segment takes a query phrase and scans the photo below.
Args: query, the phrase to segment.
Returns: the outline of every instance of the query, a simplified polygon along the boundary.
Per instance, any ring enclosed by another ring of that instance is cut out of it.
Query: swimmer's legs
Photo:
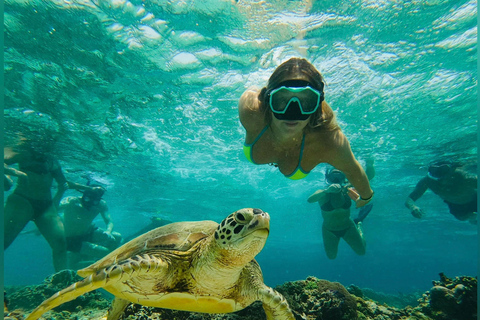
[[[363,234],[362,222],[360,222],[356,225],[352,225],[346,232],[343,238],[347,243],[353,249],[356,254],[361,255],[365,255],[366,251],[366,243]]]
[[[29,201],[21,196],[13,193],[8,198],[4,210],[4,249],[7,249],[30,220],[32,220],[34,213],[33,209]]]
[[[339,237],[323,226],[322,227],[322,234],[324,246],[325,251],[328,258],[332,260],[336,258],[338,251],[338,247],[340,239]]]
[[[64,227],[63,223],[60,217],[57,213],[55,207],[52,205],[44,214],[34,220],[39,230],[47,241],[52,249],[53,261],[54,267],[56,272],[67,268],[66,239],[65,241]]]

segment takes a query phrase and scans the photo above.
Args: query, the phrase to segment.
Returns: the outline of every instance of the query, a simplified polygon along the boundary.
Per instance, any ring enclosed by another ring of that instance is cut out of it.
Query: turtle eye
[[[239,224],[243,225],[247,224],[252,220],[253,216],[252,214],[247,211],[241,210],[237,212],[236,212],[234,216],[236,222]]]

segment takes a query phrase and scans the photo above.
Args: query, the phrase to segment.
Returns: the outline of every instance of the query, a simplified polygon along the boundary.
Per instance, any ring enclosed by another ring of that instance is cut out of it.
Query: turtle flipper
[[[58,292],[48,299],[44,301],[41,305],[32,311],[32,313],[24,320],[36,320],[44,313],[64,303],[72,300],[86,293],[100,288],[104,288],[108,291],[109,287],[113,286],[121,280],[129,277],[134,272],[150,272],[154,270],[158,271],[166,267],[166,262],[155,256],[145,254],[141,256],[138,255],[114,265],[94,271],[95,272],[84,279]],[[113,309],[118,313],[119,308],[123,305],[123,310],[127,304],[118,302],[118,306]],[[107,318],[110,319],[118,319],[118,314],[116,318]]]
[[[37,319],[46,312],[66,302],[73,300],[78,297],[86,293],[97,289],[105,286],[106,282],[112,280],[109,276],[117,276],[116,278],[118,279],[119,272],[110,272],[107,277],[107,273],[104,269],[103,272],[99,272],[95,275],[91,275],[81,281],[77,282],[70,286],[54,294],[53,296],[46,300],[39,306],[35,309],[30,314],[25,320],[35,320]]]
[[[259,290],[259,299],[262,303],[266,314],[267,320],[296,320],[286,300],[280,293],[269,287],[265,285],[265,287]]]
[[[116,297],[115,297],[109,310],[107,320],[116,320],[120,318],[120,317],[123,313],[125,309],[130,303],[129,301]]]

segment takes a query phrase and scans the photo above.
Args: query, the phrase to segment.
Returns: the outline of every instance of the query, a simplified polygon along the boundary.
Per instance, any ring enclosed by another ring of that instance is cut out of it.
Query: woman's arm
[[[68,181],[68,185],[69,189],[74,189],[81,192],[89,190],[92,190],[92,187],[91,187],[77,183],[70,181]]]
[[[318,190],[310,196],[307,200],[309,203],[318,202],[320,206],[330,201],[331,197],[329,194],[337,194],[341,193],[343,188],[340,184],[330,184],[327,189],[322,190],[322,189]]]
[[[326,202],[327,197],[327,193],[326,190],[320,189],[316,191],[316,192],[309,196],[310,197],[306,200],[310,203],[319,202],[320,204],[320,205]]]
[[[349,194],[352,199],[356,202],[356,206],[360,207],[368,203],[373,198],[373,191],[370,186],[370,184],[366,174],[359,162],[355,158],[351,150],[350,145],[346,137],[340,131],[335,134],[335,149],[337,150],[332,151],[331,159],[329,163],[344,173],[349,182],[351,183],[354,188]]]
[[[260,103],[258,99],[259,90],[255,88],[248,88],[242,95],[239,101],[239,118],[242,125],[247,131],[247,136],[251,131],[256,131],[260,128],[264,128],[264,119],[263,115],[260,110]]]
[[[57,183],[57,191],[54,197],[53,198],[53,204],[54,204],[56,208],[58,208],[61,200],[65,191],[68,189],[68,183],[63,173],[60,165],[58,161],[54,160],[53,161],[53,167],[51,172],[52,176],[55,180]]]
[[[4,148],[4,174],[19,177],[27,177],[27,174],[14,168],[10,167],[10,165],[20,162],[22,158],[21,154],[18,153],[14,151],[10,148]]]
[[[27,177],[27,174],[14,168],[12,168],[8,166],[4,162],[4,174],[19,177]]]

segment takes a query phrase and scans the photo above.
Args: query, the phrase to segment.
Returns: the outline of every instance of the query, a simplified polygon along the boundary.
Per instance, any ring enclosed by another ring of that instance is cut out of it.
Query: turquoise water
[[[126,237],[148,224],[152,215],[173,221],[212,220],[219,222],[231,212],[244,207],[258,207],[271,214],[271,234],[259,257],[266,283],[272,286],[311,275],[324,279],[392,293],[428,290],[440,271],[450,276],[477,275],[478,227],[453,219],[444,203],[429,191],[417,202],[428,213],[424,220],[413,219],[403,203],[432,160],[446,157],[464,162],[472,173],[477,169],[477,1],[414,1],[406,2],[382,0],[348,1],[127,1],[122,0],[90,1],[5,1],[5,143],[12,143],[20,131],[56,138],[54,154],[59,160],[68,179],[83,184],[89,179],[109,189],[105,195],[116,229]],[[359,258],[342,240],[336,260],[328,260],[323,249],[319,205],[307,204],[306,197],[324,185],[323,166],[319,166],[305,179],[292,182],[271,166],[254,166],[245,160],[241,149],[245,133],[238,120],[237,105],[241,93],[252,85],[263,87],[275,67],[292,56],[307,58],[321,71],[327,82],[325,93],[359,161],[373,156],[377,174],[371,185],[376,192],[374,208],[364,223],[368,254]],[[42,236],[22,233],[4,254],[5,285],[37,284],[53,272],[50,250]],[[64,196],[79,194],[70,190]],[[103,228],[101,217],[95,222]],[[24,230],[34,230],[33,223]]]

